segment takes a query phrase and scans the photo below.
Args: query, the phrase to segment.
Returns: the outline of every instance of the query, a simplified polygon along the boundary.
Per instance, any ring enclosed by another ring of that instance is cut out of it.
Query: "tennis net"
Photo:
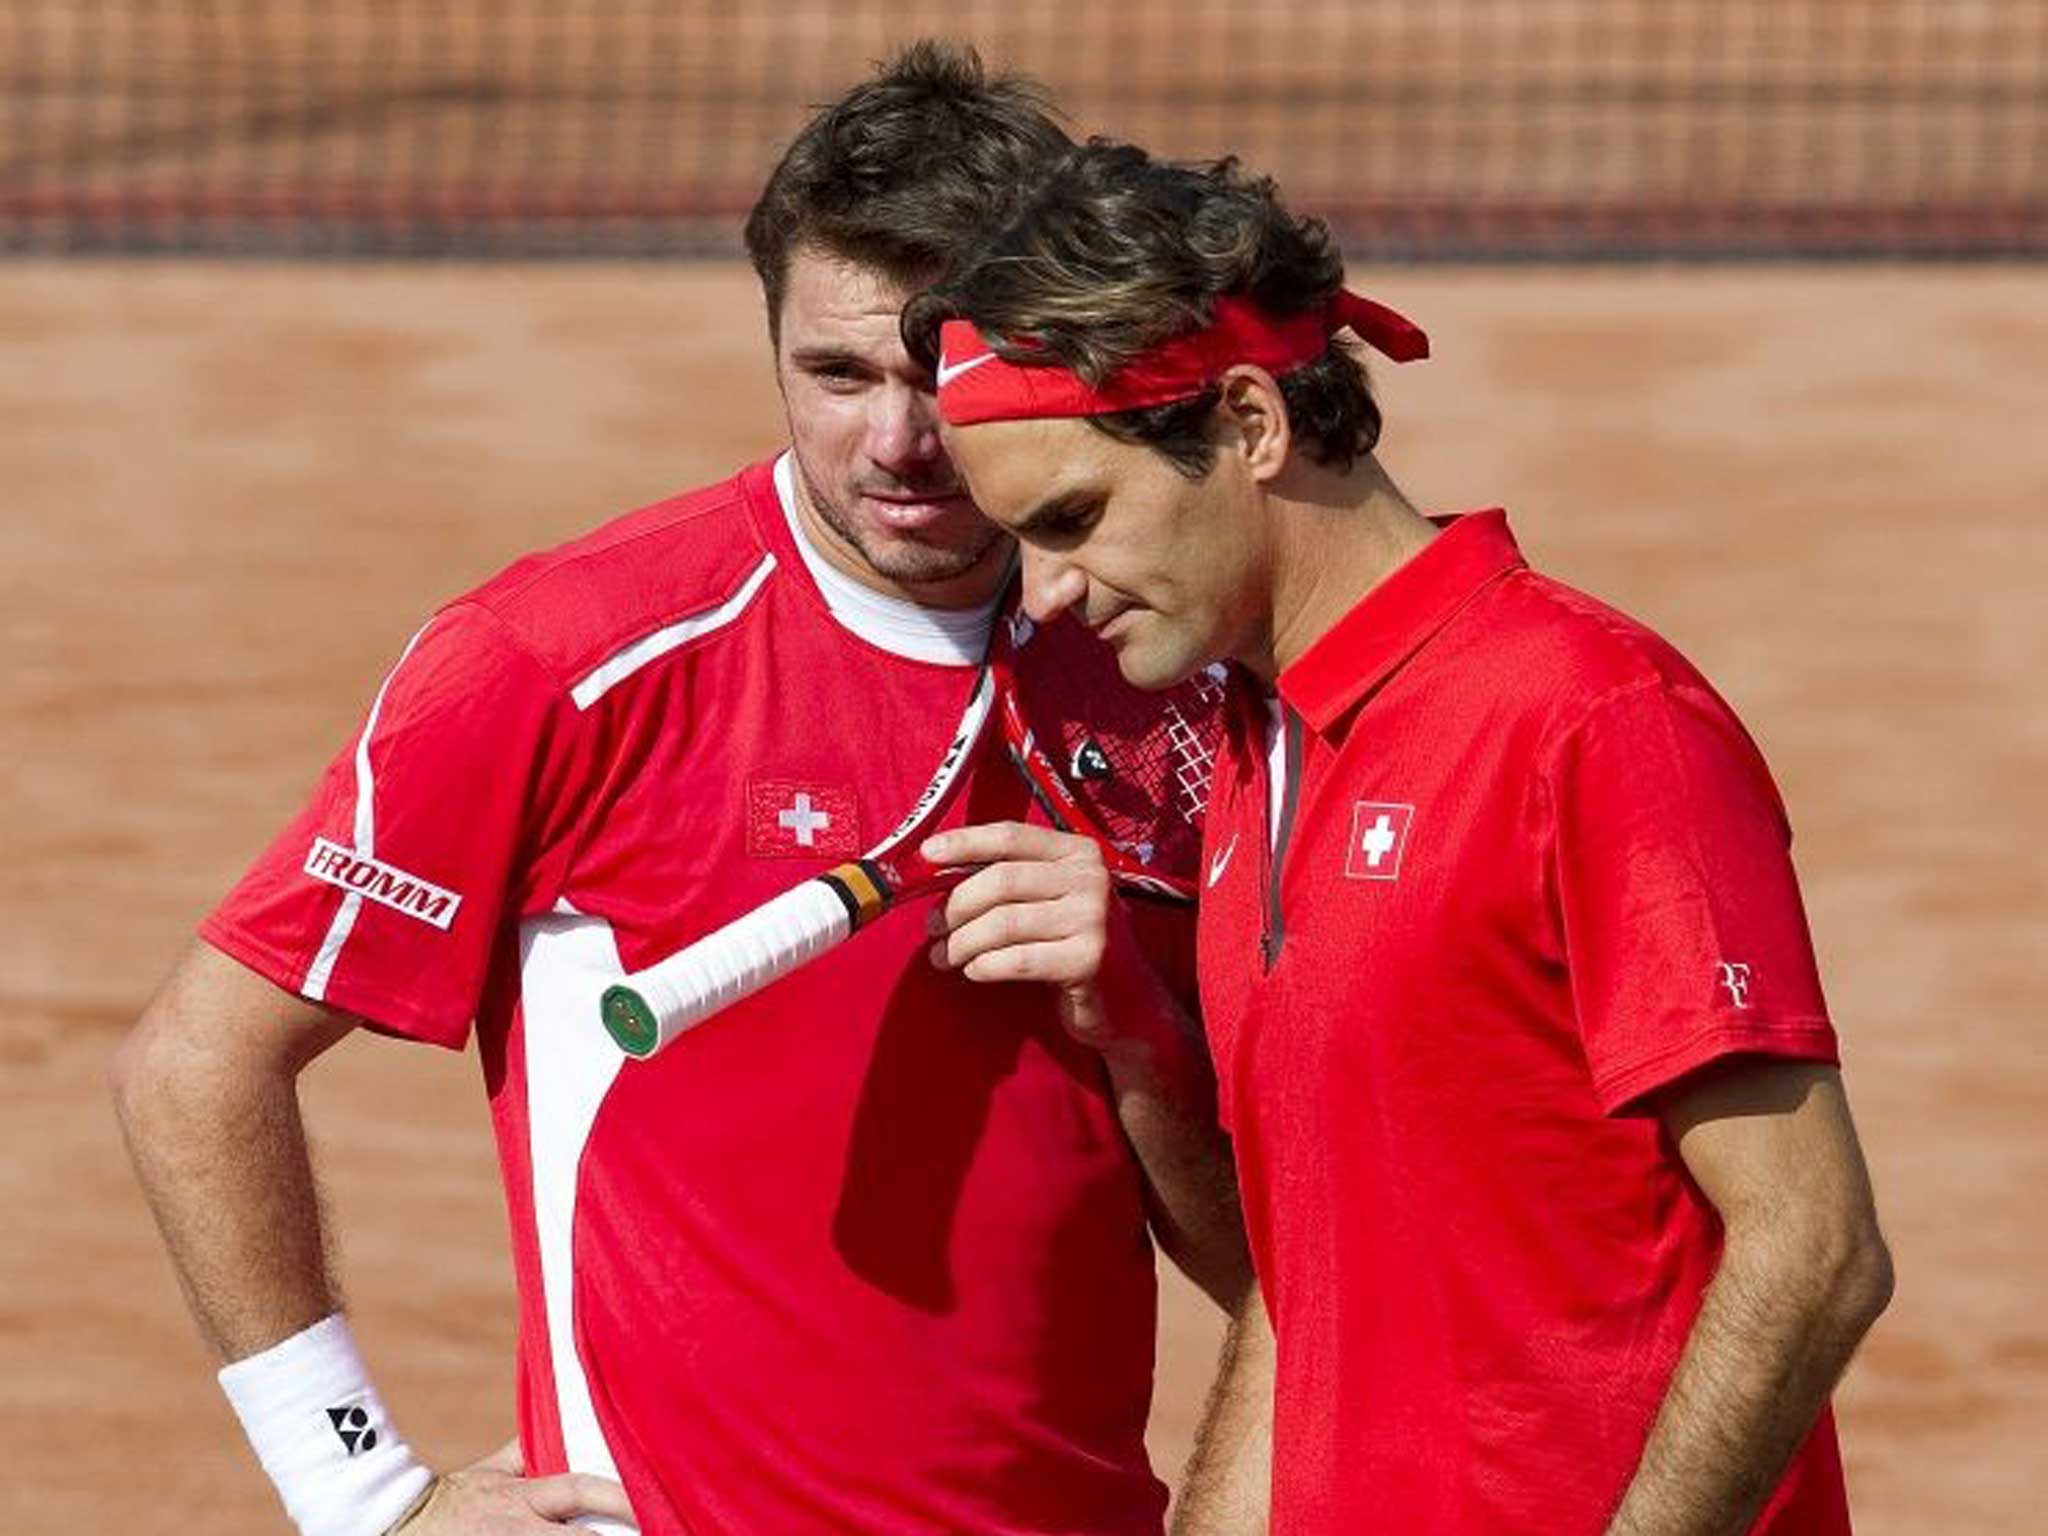
[[[767,169],[805,114],[915,35],[971,40],[992,64],[1033,73],[1053,88],[1077,130],[1131,137],[1174,157],[1238,153],[1367,258],[2048,254],[2048,0],[1294,0],[1282,7],[1223,0],[780,0],[0,0],[0,250],[348,255],[630,255],[727,252]]]

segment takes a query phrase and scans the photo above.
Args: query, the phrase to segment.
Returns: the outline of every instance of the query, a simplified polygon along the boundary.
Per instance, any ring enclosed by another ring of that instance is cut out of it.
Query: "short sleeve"
[[[1838,1058],[1790,854],[1790,832],[1780,798],[1760,753],[1725,703],[1704,686],[1658,680],[1609,696],[1573,727],[1549,762],[1547,773],[1555,836],[1550,874],[1559,912],[1574,1006],[1598,1101],[1610,1114],[1722,1057],[1750,1054],[1834,1063]]]
[[[306,806],[199,929],[204,940],[291,991],[346,1011],[387,1032],[459,1049],[467,1037],[494,946],[506,921],[552,899],[573,846],[566,796],[586,732],[562,689],[489,611],[465,603],[441,611],[415,636],[383,684],[358,735],[331,763]]]

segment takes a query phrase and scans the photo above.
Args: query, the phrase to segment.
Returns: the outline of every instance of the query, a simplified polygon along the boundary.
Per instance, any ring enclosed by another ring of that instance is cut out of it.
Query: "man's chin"
[[[1127,635],[1118,643],[1113,645],[1119,670],[1127,683],[1139,690],[1149,692],[1167,690],[1185,682],[1199,672],[1207,663],[1199,653],[1185,654],[1179,646],[1147,645],[1143,639]]]
[[[993,559],[999,558],[1000,534],[993,533],[968,545],[932,543],[914,535],[896,534],[881,536],[870,535],[862,540],[858,550],[870,568],[885,579],[908,587],[955,582],[987,567]]]
[[[820,497],[814,482],[804,475],[806,499],[813,514],[880,579],[905,588],[937,586],[966,580],[1001,557],[1000,548],[1006,543],[1003,533],[969,504],[923,527],[897,528],[854,511],[871,500],[859,492],[849,491],[842,503]]]
[[[1131,646],[1118,649],[1116,658],[1119,669],[1125,681],[1133,687],[1146,692],[1159,691],[1173,686],[1191,673],[1164,663],[1162,658],[1148,656],[1142,647]]]

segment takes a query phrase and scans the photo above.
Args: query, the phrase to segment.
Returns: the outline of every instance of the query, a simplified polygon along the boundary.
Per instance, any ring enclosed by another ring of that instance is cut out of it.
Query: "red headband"
[[[943,421],[955,426],[1002,420],[1099,415],[1171,403],[1196,396],[1232,365],[1251,363],[1279,375],[1322,356],[1330,335],[1347,326],[1362,340],[1397,363],[1428,356],[1428,338],[1418,327],[1386,306],[1341,289],[1323,310],[1278,318],[1239,295],[1218,298],[1210,326],[1169,339],[1117,371],[1097,389],[1057,362],[1018,364],[996,355],[970,320],[949,320],[942,325],[936,393]]]

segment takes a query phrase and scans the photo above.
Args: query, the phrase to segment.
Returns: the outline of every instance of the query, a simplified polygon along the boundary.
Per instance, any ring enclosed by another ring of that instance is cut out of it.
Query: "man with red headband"
[[[1832,1535],[1849,1527],[1828,1393],[1891,1290],[1890,1267],[1845,1099],[1775,788],[1754,743],[1698,671],[1640,624],[1528,568],[1500,510],[1425,518],[1371,456],[1381,420],[1342,328],[1398,361],[1425,355],[1423,334],[1384,308],[1346,293],[1328,234],[1232,167],[1170,168],[1129,147],[1094,145],[1060,161],[985,248],[906,313],[906,341],[934,361],[949,445],[983,509],[1022,540],[1028,609],[1041,621],[1067,610],[1106,637],[1133,683],[1164,687],[1216,657],[1234,662],[1239,710],[1211,792],[1200,944],[1202,999],[1266,1307],[1276,1336],[1271,1513],[1274,1532]],[[1241,1391],[1218,1398],[1207,1455],[1259,1434],[1255,1337],[1240,1330]],[[1017,833],[995,826],[950,834],[945,859],[1004,858]],[[957,897],[948,915],[969,930],[980,918]]]

